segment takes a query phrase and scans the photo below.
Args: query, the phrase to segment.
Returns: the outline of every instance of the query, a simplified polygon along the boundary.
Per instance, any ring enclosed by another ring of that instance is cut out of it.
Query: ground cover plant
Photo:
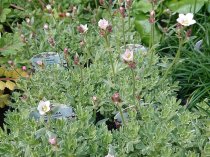
[[[28,156],[52,156],[74,157],[89,156],[124,157],[155,156],[195,156],[204,157],[210,155],[210,126],[208,96],[208,42],[208,20],[204,15],[209,15],[209,0],[196,0],[192,2],[175,0],[171,1],[143,0],[136,1],[128,0],[110,1],[106,0],[92,1],[78,0],[57,2],[53,0],[49,1],[17,1],[3,0],[0,15],[5,18],[1,19],[0,61],[1,65],[0,74],[0,91],[6,98],[0,100],[3,105],[8,105],[13,109],[6,112],[3,126],[0,130],[0,156]],[[190,84],[197,84],[197,86],[190,86]],[[199,27],[202,31],[196,31]],[[201,44],[201,37],[204,44]]]

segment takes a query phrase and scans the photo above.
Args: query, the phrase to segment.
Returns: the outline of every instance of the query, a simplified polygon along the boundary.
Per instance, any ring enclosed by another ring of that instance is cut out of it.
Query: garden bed
[[[37,1],[11,1],[3,0],[0,10],[0,31],[1,35],[0,42],[0,114],[1,121],[0,136],[0,156],[54,156],[65,157],[98,156],[106,157],[175,156],[210,156],[210,147],[209,90],[208,86],[209,60],[208,54],[209,48],[209,0],[197,0],[190,2],[186,0],[174,1],[141,0],[137,1],[93,1],[75,0],[71,2],[64,0],[62,2],[41,0]]]

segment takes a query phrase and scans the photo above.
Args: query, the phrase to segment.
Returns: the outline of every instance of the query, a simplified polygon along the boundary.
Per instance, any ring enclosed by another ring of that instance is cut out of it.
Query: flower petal
[[[188,13],[187,12],[186,17],[188,20],[192,20],[193,18],[193,13]]]

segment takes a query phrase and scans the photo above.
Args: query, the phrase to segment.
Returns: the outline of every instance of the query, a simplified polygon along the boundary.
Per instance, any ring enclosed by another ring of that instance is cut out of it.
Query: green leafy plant
[[[167,67],[170,62],[169,58],[161,58],[155,50],[161,51],[155,45],[154,39],[156,26],[154,20],[154,11],[150,16],[150,34],[150,47],[146,48],[141,45],[142,49],[132,45],[139,45],[140,39],[132,26],[133,20],[132,16],[123,14],[123,2],[117,1],[114,5],[119,8],[115,11],[111,3],[107,3],[108,7],[103,10],[103,19],[87,23],[74,13],[72,18],[58,14],[67,10],[59,10],[58,3],[47,8],[45,2],[39,0],[37,6],[42,6],[41,12],[38,8],[31,15],[27,21],[23,21],[20,28],[13,29],[23,35],[25,46],[23,45],[24,57],[40,56],[44,52],[55,52],[59,55],[63,54],[68,66],[67,68],[55,64],[50,66],[43,66],[36,71],[30,79],[20,79],[15,83],[21,92],[17,91],[13,92],[13,101],[10,106],[15,110],[6,112],[5,125],[0,131],[0,156],[59,156],[63,157],[92,156],[115,156],[119,157],[154,156],[206,156],[210,153],[209,145],[210,141],[209,136],[210,127],[208,118],[204,112],[208,105],[208,100],[200,102],[198,106],[205,104],[205,108],[191,113],[185,106],[181,106],[181,100],[177,100],[177,93],[180,88],[177,81],[173,81],[172,69]],[[91,16],[91,11],[89,17],[95,20],[99,17]],[[87,4],[86,1],[74,1],[75,3],[80,2]],[[65,117],[73,114],[74,118]],[[164,75],[166,67],[168,69],[166,75]],[[95,8],[100,10],[104,6]],[[185,49],[187,45],[180,48]]]

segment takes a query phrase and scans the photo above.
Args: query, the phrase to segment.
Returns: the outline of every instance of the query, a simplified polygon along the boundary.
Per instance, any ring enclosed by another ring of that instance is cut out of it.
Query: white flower
[[[179,14],[179,19],[178,17],[177,22],[184,26],[189,26],[195,24],[196,22],[193,18],[193,13],[187,13],[186,15],[182,14]]]
[[[52,8],[50,4],[48,4],[47,6],[46,4],[46,9],[49,10],[53,9]]]
[[[68,12],[66,12],[66,17],[70,17],[70,13]]]
[[[49,27],[48,24],[44,24],[44,27],[43,27],[46,31]]]
[[[46,113],[50,111],[50,101],[40,101],[38,106],[37,109],[39,111],[40,115],[45,115]]]
[[[79,27],[81,28],[81,29],[83,33],[87,32],[88,29],[87,24],[83,25],[81,23]]]
[[[133,60],[133,51],[132,51],[128,49],[126,49],[125,53],[121,55],[122,59],[127,62],[132,62]]]
[[[109,25],[109,22],[108,21],[104,19],[100,19],[98,23],[98,25],[101,29],[106,30]]]

